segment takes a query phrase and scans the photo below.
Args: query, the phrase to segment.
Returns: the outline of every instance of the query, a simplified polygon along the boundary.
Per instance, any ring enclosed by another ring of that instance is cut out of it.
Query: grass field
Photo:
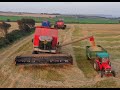
[[[89,41],[85,40],[63,47],[62,50],[63,53],[67,53],[72,55],[74,59],[74,63],[71,67],[71,65],[66,66],[68,65],[62,66],[63,65],[47,66],[43,66],[35,65],[37,66],[32,65],[28,66],[27,65],[23,66],[15,66],[14,61],[15,57],[18,55],[27,54],[31,54],[32,50],[32,43],[31,41],[33,37],[32,36],[27,36],[26,38],[22,38],[19,42],[16,42],[10,46],[0,52],[0,87],[4,87],[11,88],[11,87],[16,88],[21,88],[19,87],[26,88],[32,88],[43,87],[48,88],[48,87],[52,88],[56,87],[67,88],[65,87],[71,88],[75,87],[80,88],[85,88],[83,87],[90,88],[107,88],[111,87],[110,88],[120,87],[120,60],[119,62],[120,56],[119,52],[120,44],[119,40],[120,36],[120,25],[118,24],[71,24],[67,24],[67,28],[64,30],[59,30],[59,39],[60,43],[66,43],[82,37],[90,35],[94,35],[96,43],[102,46],[109,52],[113,68],[114,68],[117,73],[117,77],[105,77],[101,78],[98,73],[94,70],[92,65],[89,60],[86,59],[85,48],[86,45],[90,45]]]
[[[50,18],[42,17],[38,17],[24,16],[0,16],[0,22],[2,20],[3,21],[7,21],[9,19],[11,21],[15,21],[19,20],[23,18],[29,18],[33,19],[37,22],[39,23],[46,19],[50,21],[50,22],[54,24],[55,22],[56,21],[60,18],[64,19],[64,22],[67,23],[73,23],[88,24],[118,24],[119,22],[119,20],[115,19],[100,18],[82,18],[68,17],[61,16]]]

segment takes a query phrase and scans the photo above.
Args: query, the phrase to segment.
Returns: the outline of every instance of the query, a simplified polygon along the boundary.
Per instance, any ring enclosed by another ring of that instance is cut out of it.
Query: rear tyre
[[[66,29],[66,25],[64,25],[64,29]]]
[[[57,25],[55,25],[54,28],[58,29]]]
[[[100,70],[97,62],[94,62],[94,66],[93,64],[95,70],[98,71]]]
[[[61,29],[65,29],[66,27],[66,25],[63,25],[65,26]]]
[[[32,38],[32,42],[33,44],[33,40]]]
[[[110,72],[112,73],[112,74],[115,78],[116,74],[114,70]]]

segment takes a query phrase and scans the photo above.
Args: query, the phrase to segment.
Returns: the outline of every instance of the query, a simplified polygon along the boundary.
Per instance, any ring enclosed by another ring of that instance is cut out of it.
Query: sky
[[[25,12],[40,13],[53,13],[68,14],[98,14],[111,15],[115,17],[120,17],[120,2],[0,2],[0,11],[6,11],[21,12]]]

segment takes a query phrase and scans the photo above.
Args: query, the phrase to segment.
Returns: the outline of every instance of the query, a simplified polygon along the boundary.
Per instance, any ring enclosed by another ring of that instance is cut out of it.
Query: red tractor
[[[114,76],[115,78],[116,74],[114,70],[112,70],[111,63],[109,58],[109,54],[106,52],[98,52],[97,54],[96,52],[96,57],[94,63],[94,68],[96,71],[100,71],[101,73],[101,77],[105,76],[103,75],[108,76]]]
[[[66,27],[66,25],[65,25],[63,20],[60,20],[56,22],[54,26],[54,28],[59,29],[65,29]]]

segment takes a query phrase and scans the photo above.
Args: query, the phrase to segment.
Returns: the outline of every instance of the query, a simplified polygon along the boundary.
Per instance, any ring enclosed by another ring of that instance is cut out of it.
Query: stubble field
[[[66,43],[85,36],[94,35],[96,44],[100,45],[106,49],[109,53],[111,57],[112,66],[117,73],[116,77],[105,77],[101,78],[98,73],[94,70],[92,64],[87,60],[85,50],[86,45],[90,45],[89,40],[85,40],[72,44],[63,47],[62,50],[63,53],[68,53],[72,55],[74,60],[74,64],[73,65],[69,65],[61,66],[62,65],[48,66],[32,65],[26,66],[15,66],[14,61],[15,57],[22,54],[26,53],[30,54],[32,51],[32,41],[33,35],[31,35],[16,42],[7,48],[0,51],[0,87],[4,87],[21,88],[19,87],[25,88],[30,87],[28,88],[44,87],[48,88],[49,87],[53,88],[56,87],[67,88],[65,87],[71,88],[75,87],[79,88],[84,87],[112,87],[120,87],[120,53],[119,55],[120,47],[120,25],[118,24],[67,24],[67,28],[64,30],[59,30],[59,42],[62,43]]]

